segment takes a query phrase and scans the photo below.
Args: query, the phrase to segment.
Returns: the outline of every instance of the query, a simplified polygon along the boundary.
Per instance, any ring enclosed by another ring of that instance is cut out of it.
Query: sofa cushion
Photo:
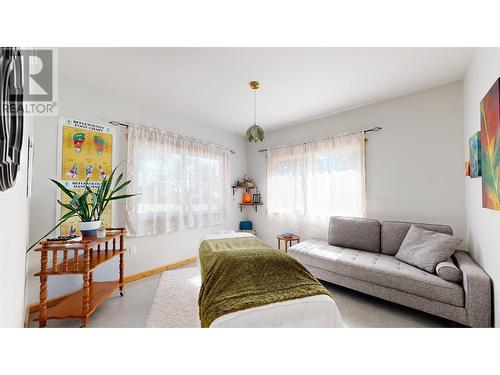
[[[446,234],[453,235],[453,232],[451,227],[447,225],[432,224],[391,221],[383,221],[381,227],[381,253],[389,255],[395,255],[398,251],[411,225],[415,225],[420,228]]]
[[[301,242],[289,248],[288,253],[300,262],[307,266],[311,266],[368,282],[438,301],[458,306],[464,306],[464,291],[461,285],[444,280],[438,276],[399,261],[395,257],[382,254],[356,250],[329,245],[327,241],[314,239]]]
[[[459,283],[462,281],[463,276],[460,270],[455,264],[452,259],[453,258],[449,258],[444,261],[439,263],[436,267],[436,272],[439,276],[445,280],[452,282]]]
[[[449,258],[453,253],[462,240],[456,237],[450,235],[427,230],[412,225],[395,257],[399,260],[434,274],[437,264]]]
[[[330,218],[329,227],[328,241],[330,245],[350,248],[378,253],[380,252],[380,223],[378,220],[362,218],[334,216]]]

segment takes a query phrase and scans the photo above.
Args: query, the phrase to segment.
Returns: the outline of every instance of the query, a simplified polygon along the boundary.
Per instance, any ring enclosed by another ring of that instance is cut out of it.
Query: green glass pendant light
[[[249,83],[251,89],[254,90],[254,124],[247,129],[246,133],[246,137],[249,142],[264,142],[264,132],[262,128],[256,124],[256,108],[257,102],[256,98],[257,92],[261,84],[257,81],[253,81]]]

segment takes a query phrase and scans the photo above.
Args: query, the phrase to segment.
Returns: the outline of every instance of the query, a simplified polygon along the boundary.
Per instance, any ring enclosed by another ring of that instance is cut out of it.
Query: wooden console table
[[[45,327],[47,319],[81,318],[81,327],[86,327],[89,317],[101,303],[105,301],[117,288],[120,292],[120,296],[123,296],[124,275],[124,244],[125,228],[109,228],[105,238],[88,237],[78,241],[53,242],[45,241],[39,242],[42,247],[35,250],[41,253],[40,271],[34,275],[40,277],[40,307],[38,320],[40,327]],[[47,308],[47,276],[66,275],[82,274],[83,284],[81,289],[64,297],[57,305]],[[99,265],[119,255],[119,279],[114,281],[93,282],[93,270]],[[51,254],[51,267],[48,266],[49,254]]]

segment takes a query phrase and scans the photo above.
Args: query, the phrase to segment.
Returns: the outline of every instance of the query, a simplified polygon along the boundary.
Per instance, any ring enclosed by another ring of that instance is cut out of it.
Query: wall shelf
[[[253,206],[256,212],[258,211],[258,206],[264,205],[262,204],[264,203],[239,203],[240,208],[240,212],[244,211],[243,210],[243,207],[249,206]]]
[[[251,187],[235,186],[231,186],[232,188],[232,192],[234,197],[236,191],[240,189],[244,189],[247,192],[252,191],[250,190],[255,189],[255,187]]]

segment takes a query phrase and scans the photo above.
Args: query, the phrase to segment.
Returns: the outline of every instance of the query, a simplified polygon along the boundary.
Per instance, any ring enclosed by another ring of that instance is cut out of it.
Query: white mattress
[[[270,304],[231,313],[222,316],[213,321],[209,328],[252,328],[256,327],[265,328],[281,327],[294,328],[316,328],[323,327],[328,328],[341,327],[345,327],[338,309],[333,299],[325,295],[318,295],[309,297]],[[200,240],[242,237],[254,237],[251,233],[242,233],[231,231],[224,231],[205,236]]]

